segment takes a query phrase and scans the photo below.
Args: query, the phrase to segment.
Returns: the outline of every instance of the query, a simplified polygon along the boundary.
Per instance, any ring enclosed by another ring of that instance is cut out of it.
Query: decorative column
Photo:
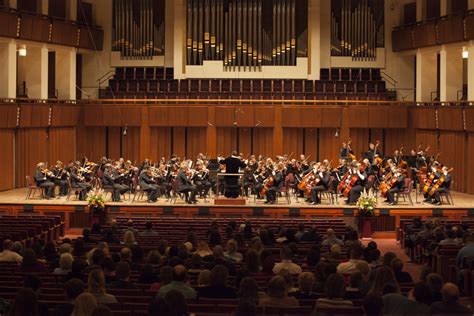
[[[17,54],[16,50],[17,48],[16,44],[14,40],[7,41],[9,42],[0,43],[0,82],[3,84],[0,84],[0,97],[5,98],[16,98],[17,69]]]
[[[457,101],[458,97],[458,91],[462,90],[463,80],[463,68],[462,47],[447,48],[445,45],[443,45],[440,54],[440,101]]]
[[[427,102],[431,101],[431,93],[437,90],[437,52],[431,49],[422,50],[418,49],[416,56],[416,102]]]
[[[56,50],[56,75],[56,87],[58,90],[58,98],[72,100],[76,99],[76,48],[71,48],[69,49],[60,49]]]

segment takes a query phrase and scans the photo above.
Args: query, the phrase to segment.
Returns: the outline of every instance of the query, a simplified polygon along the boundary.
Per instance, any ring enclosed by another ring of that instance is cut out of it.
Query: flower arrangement
[[[357,202],[357,205],[359,209],[359,216],[364,217],[373,217],[374,215],[374,210],[376,206],[377,201],[375,196],[371,193],[367,193],[365,189],[364,191],[359,198]]]
[[[106,201],[104,192],[102,189],[98,188],[93,188],[88,194],[87,199],[88,205],[91,210],[96,213],[99,213],[105,209],[105,205]]]

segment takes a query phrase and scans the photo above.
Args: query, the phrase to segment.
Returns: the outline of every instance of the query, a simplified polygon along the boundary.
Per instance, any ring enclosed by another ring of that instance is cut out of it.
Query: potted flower
[[[357,206],[359,210],[359,225],[361,233],[362,239],[370,239],[372,234],[372,219],[375,215],[374,212],[376,205],[377,201],[375,197],[372,193],[368,193],[364,190],[357,202]]]
[[[88,206],[90,210],[92,220],[92,224],[97,223],[103,224],[106,222],[106,218],[105,205],[106,201],[104,192],[101,188],[95,187],[88,193],[87,200]]]

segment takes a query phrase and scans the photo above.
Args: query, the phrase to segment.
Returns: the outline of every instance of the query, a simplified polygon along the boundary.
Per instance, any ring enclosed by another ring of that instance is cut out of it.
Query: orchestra
[[[138,189],[145,192],[149,203],[156,203],[160,197],[168,198],[179,193],[186,203],[193,204],[198,203],[198,198],[204,199],[212,194],[222,193],[228,198],[248,197],[252,195],[268,204],[274,204],[282,191],[303,198],[310,205],[321,204],[321,193],[326,192],[344,197],[344,202],[349,205],[355,205],[364,190],[380,195],[388,205],[395,205],[397,193],[403,192],[412,180],[416,188],[424,197],[424,202],[441,205],[441,194],[449,192],[452,179],[451,169],[439,161],[439,153],[435,156],[428,156],[429,147],[413,149],[407,157],[403,153],[403,145],[394,151],[392,156],[384,157],[379,149],[380,141],[371,142],[367,151],[362,153],[358,160],[351,147],[351,140],[342,143],[338,165],[333,167],[332,161],[324,160],[318,162],[305,155],[293,159],[293,153],[273,158],[253,155],[245,157],[236,151],[226,158],[219,156],[213,159],[201,153],[194,159],[183,159],[173,154],[168,160],[164,157],[155,162],[147,158],[138,165],[122,158],[115,160],[102,157],[98,163],[90,162],[86,156],[79,161],[70,161],[65,168],[61,161],[57,161],[52,170],[48,170],[46,163],[38,162],[34,178],[37,186],[44,189],[44,199],[67,196],[69,188],[81,188],[78,199],[85,200],[91,188],[98,185],[110,192],[114,202],[119,202],[124,194],[128,192],[133,193]],[[218,173],[223,174],[224,180],[216,187]]]

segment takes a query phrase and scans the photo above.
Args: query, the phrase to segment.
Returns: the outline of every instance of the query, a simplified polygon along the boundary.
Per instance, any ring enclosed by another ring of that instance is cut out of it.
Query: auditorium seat
[[[280,80],[273,80],[273,90],[271,87],[271,82],[270,85],[270,91],[272,91],[275,93],[279,93],[283,92],[283,82]],[[269,91],[265,91],[264,89],[264,92],[269,92]],[[291,90],[290,91],[291,93]]]
[[[115,91],[113,92],[118,91],[118,83],[116,79],[109,79],[109,86],[110,90]]]
[[[253,81],[252,79],[252,92],[257,92],[259,93],[263,91],[262,88],[262,80],[258,79],[254,79]],[[242,92],[246,90],[242,89]]]
[[[376,81],[380,81],[381,79],[381,73],[380,69],[372,68],[374,69],[370,69],[371,75],[371,79],[369,80]]]
[[[355,92],[360,93],[365,93],[366,91],[365,92],[366,87],[366,83],[365,83],[361,81],[357,81],[355,87]]]
[[[360,76],[361,72],[361,70],[357,68],[358,69],[353,69],[355,68],[351,69],[351,76],[350,76],[352,81],[356,81],[361,80]]]
[[[350,81],[346,81],[345,84],[346,93],[354,93],[355,91],[355,86],[354,82]]]
[[[341,80],[340,73],[340,69],[338,68],[331,68],[330,75],[330,80],[334,81],[338,81]]]
[[[150,82],[147,80],[143,80],[143,79],[138,81],[138,92],[148,92],[149,90],[148,83]]]
[[[345,68],[341,69],[341,80],[344,81],[349,81],[350,79],[350,69],[348,68]]]
[[[287,79],[283,80],[283,91],[286,93],[293,93],[294,91],[294,81],[292,80]]]
[[[157,80],[149,80],[148,83],[149,81],[148,91],[151,92],[155,93],[159,91],[159,81]]]
[[[213,79],[212,81],[211,79],[210,87],[210,91],[213,92],[217,92],[217,93],[221,91],[220,85],[221,87],[221,82],[219,80]]]
[[[177,80],[163,80],[168,84],[167,86],[168,92],[177,93],[179,91],[180,87],[180,82]]]
[[[124,79],[128,80],[133,79],[135,79],[135,73],[134,68],[130,67],[126,67],[128,68],[125,68],[125,75]]]
[[[189,81],[187,79],[183,79],[179,81],[179,92],[185,93],[189,92]]]
[[[153,80],[156,79],[155,74],[155,68],[151,67],[147,67],[146,69],[145,67],[145,79],[149,80]]]
[[[137,80],[141,80],[145,79],[145,73],[144,68],[140,67],[136,68],[135,69],[135,79]]]
[[[336,89],[335,87],[335,83],[332,81],[328,81],[324,83],[324,91],[327,95],[328,93],[330,94],[335,93]]]
[[[226,93],[230,92],[231,90],[230,84],[231,86],[231,81],[229,80],[222,80],[221,82],[221,86],[220,91]],[[211,88],[214,92],[214,90],[211,84]]]
[[[127,87],[127,81],[125,80],[119,80],[118,83],[118,89],[116,91],[122,92],[126,92],[128,88]]]
[[[165,79],[170,80],[174,78],[174,68],[166,68],[165,71]]]
[[[155,69],[155,79],[166,79],[165,77],[164,68],[160,67],[156,68]]]
[[[188,80],[189,84],[189,92],[198,93],[199,91],[200,80],[196,79],[190,79]]]
[[[364,69],[361,69],[361,80],[366,81],[372,80],[370,78],[370,69],[366,68],[362,68]]]
[[[209,93],[210,89],[210,84],[209,80],[205,79],[203,79],[199,80],[200,83],[199,88],[199,92],[205,93]]]
[[[325,68],[322,68],[320,71],[320,80],[327,81],[325,80],[330,80],[330,73],[329,69]]]
[[[272,86],[273,80],[265,79],[264,78],[262,85],[262,91],[265,93],[272,93],[273,90]],[[281,88],[281,84],[280,85],[280,90]],[[281,83],[281,81],[279,82]]]
[[[233,79],[231,82],[231,92],[236,93],[247,92],[251,92],[251,81],[249,80],[243,80]]]
[[[303,80],[294,80],[293,83],[293,92],[296,93],[303,93]],[[285,83],[285,87],[286,89],[286,85]]]

